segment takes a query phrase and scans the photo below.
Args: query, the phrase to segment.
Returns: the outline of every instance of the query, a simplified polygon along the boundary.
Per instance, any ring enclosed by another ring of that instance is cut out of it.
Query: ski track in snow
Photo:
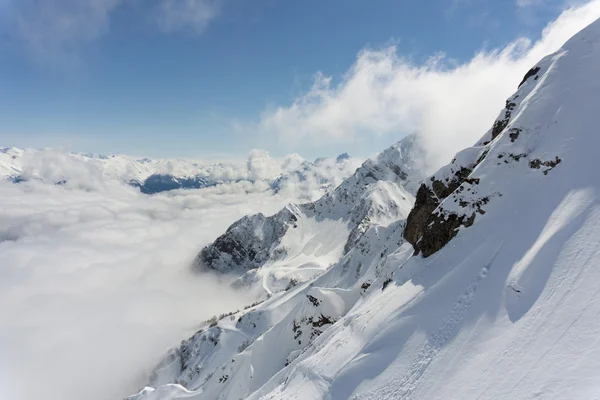
[[[452,337],[454,336],[474,298],[480,282],[487,277],[490,268],[493,262],[493,258],[490,263],[482,268],[477,276],[471,281],[466,289],[453,305],[450,312],[443,320],[439,328],[428,338],[426,343],[419,350],[416,358],[403,376],[397,380],[390,382],[388,386],[372,392],[352,397],[357,400],[364,399],[409,399],[418,385],[421,378],[437,354]]]

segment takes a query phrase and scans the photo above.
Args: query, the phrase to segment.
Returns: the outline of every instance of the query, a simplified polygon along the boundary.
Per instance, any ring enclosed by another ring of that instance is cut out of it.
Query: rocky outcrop
[[[257,268],[270,258],[283,255],[280,249],[277,255],[275,248],[290,227],[295,227],[298,218],[288,207],[273,216],[267,218],[262,214],[244,217],[235,223],[221,236],[212,244],[203,248],[196,258],[194,265],[199,270],[208,269],[220,272],[230,272],[237,269],[245,270]]]
[[[540,70],[540,67],[538,66],[535,67],[530,69],[526,74],[519,85],[518,88],[520,88],[529,78],[534,77],[536,77],[533,79],[537,80],[538,78],[538,76],[537,75]]]
[[[475,146],[464,150],[447,166],[441,169],[423,183],[418,190],[414,207],[407,219],[404,238],[413,245],[416,253],[427,257],[437,252],[458,234],[460,228],[472,226],[478,214],[482,215],[486,212],[483,207],[494,196],[503,196],[499,193],[479,194],[476,188],[479,184],[479,178],[473,176],[474,169],[485,159],[492,148],[494,142],[502,142],[502,148],[512,150],[508,152],[495,150],[496,165],[506,164],[510,165],[512,161],[517,162],[523,158],[530,158],[530,151],[525,145],[516,143],[524,130],[514,119],[513,115],[520,106],[534,86],[527,83],[531,79],[537,81],[542,73],[546,72],[551,59],[545,59],[537,66],[528,71],[519,86],[519,90],[507,100],[505,106],[491,128]],[[544,176],[562,161],[558,156],[553,160],[545,161],[535,158],[530,159],[528,164],[531,169],[542,169]],[[524,132],[530,135],[533,132]]]
[[[509,123],[513,111],[516,106],[516,102],[509,100],[506,101],[505,109],[503,111],[503,115],[495,121],[491,132],[492,136],[492,140],[494,139],[501,133],[505,130]]]
[[[468,178],[472,171],[485,156],[485,152],[478,158],[476,162],[467,166],[458,166],[454,169],[450,165],[450,171],[441,171],[439,175],[450,172],[449,176],[442,178],[435,175],[430,178],[428,182],[422,184],[417,194],[414,207],[408,217],[404,234],[404,238],[413,245],[416,254],[422,253],[425,258],[432,255],[444,246],[455,236],[461,226],[467,227],[473,224],[476,215],[471,212],[464,213],[446,212],[439,207],[443,200],[460,188],[464,189],[464,185],[477,185],[479,180]]]

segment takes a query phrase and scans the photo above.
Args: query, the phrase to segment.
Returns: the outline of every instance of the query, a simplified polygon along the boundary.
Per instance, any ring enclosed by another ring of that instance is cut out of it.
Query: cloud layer
[[[499,49],[483,49],[467,62],[457,63],[442,54],[434,55],[424,64],[418,65],[399,55],[394,46],[381,49],[365,49],[358,54],[356,61],[338,84],[334,84],[332,78],[320,73],[316,74],[312,88],[288,105],[266,109],[259,126],[264,133],[280,137],[283,142],[304,143],[345,142],[359,137],[390,135],[390,143],[409,133],[418,132],[429,155],[428,165],[438,166],[449,161],[456,151],[472,144],[489,129],[503,105],[504,99],[514,92],[526,71],[544,56],[557,50],[567,39],[600,16],[600,0],[593,0],[581,6],[567,10],[545,28],[539,40],[520,38]]]
[[[36,180],[51,184],[60,182],[69,187],[93,191],[107,190],[107,182],[113,183],[118,182],[127,183],[134,181],[141,183],[154,174],[172,175],[179,178],[201,177],[213,182],[223,182],[219,189],[230,193],[260,192],[269,191],[272,186],[291,199],[314,200],[323,195],[325,191],[335,187],[352,174],[363,161],[349,156],[342,159],[319,159],[314,162],[309,162],[297,154],[290,154],[284,157],[272,157],[267,151],[256,149],[249,152],[246,161],[234,160],[219,162],[211,162],[189,159],[169,159],[153,160],[146,158],[141,159],[124,155],[101,155],[69,153],[63,150],[49,148],[42,150],[8,148],[0,149],[0,179]]]
[[[85,181],[86,169],[81,169],[73,185],[52,185],[35,181],[16,185],[0,181],[0,355],[0,398],[27,400],[61,400],[79,398],[94,400],[114,400],[137,390],[145,383],[146,373],[169,348],[198,329],[199,324],[213,315],[238,309],[254,301],[247,294],[232,291],[227,285],[208,275],[193,275],[190,271],[190,263],[202,246],[215,238],[235,220],[244,215],[259,212],[274,213],[291,199],[282,195],[270,195],[248,182],[195,191],[176,192],[165,195],[146,196],[116,181],[105,181],[95,172],[90,173],[87,185],[74,184]]]
[[[247,293],[232,290],[226,281],[206,274],[191,274],[191,262],[201,248],[223,233],[230,224],[245,215],[257,213],[273,214],[290,202],[318,198],[323,194],[322,178],[336,186],[358,166],[358,160],[321,160],[313,164],[302,180],[291,173],[276,195],[270,189],[270,181],[283,173],[302,169],[306,161],[296,154],[274,159],[264,150],[252,150],[245,162],[216,163],[205,166],[207,173],[235,181],[202,190],[176,191],[149,196],[126,184],[128,171],[155,162],[146,158],[139,164],[127,164],[133,157],[90,157],[55,149],[38,150],[0,149],[0,326],[0,399],[39,400],[61,400],[79,398],[91,400],[113,400],[134,392],[147,382],[147,372],[169,348],[198,329],[200,323],[214,315],[240,309],[256,300]],[[162,172],[185,172],[198,165],[191,161],[163,160],[158,169],[167,168]],[[3,174],[26,177],[28,182],[14,184],[4,179]]]

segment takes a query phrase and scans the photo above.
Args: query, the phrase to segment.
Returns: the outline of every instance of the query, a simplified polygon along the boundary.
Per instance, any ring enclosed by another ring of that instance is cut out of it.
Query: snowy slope
[[[600,145],[594,113],[600,100],[600,82],[597,78],[600,61],[600,22],[595,22],[564,45],[560,51],[543,59],[530,72],[491,128],[476,145],[463,151],[420,186],[411,214],[398,213],[395,220],[371,225],[346,251],[339,261],[318,276],[285,291],[275,292],[264,302],[224,318],[186,342],[172,354],[170,369],[163,365],[156,381],[157,391],[147,388],[131,399],[334,399],[600,399],[600,335],[600,201],[600,177],[595,166]],[[356,202],[346,202],[338,190],[319,202],[343,220],[352,220]],[[367,175],[357,175],[342,184],[358,188]],[[398,182],[375,180],[373,188]],[[269,258],[259,271],[273,261]]]
[[[600,244],[598,196],[600,177],[593,168],[598,142],[593,114],[600,94],[600,86],[595,78],[600,57],[600,26],[597,22],[566,44],[563,50],[541,61],[535,71],[510,100],[499,118],[501,129],[493,129],[474,147],[461,152],[453,163],[439,170],[419,192],[432,193],[413,210],[412,216],[434,201],[433,217],[416,226],[415,245],[430,257],[417,256],[397,265],[393,281],[382,293],[376,291],[318,339],[313,347],[250,398],[415,399],[477,398],[481,399],[598,398],[600,390],[596,377],[600,366],[600,350],[595,341],[600,330],[597,282]],[[448,237],[444,223],[462,227],[456,237]]]
[[[410,170],[413,154],[408,150],[415,138],[408,138],[368,161],[334,191],[313,203],[290,205],[270,218],[260,215],[242,218],[212,245],[204,249],[199,256],[197,267],[242,274],[237,283],[253,289],[263,301],[247,309],[207,322],[204,328],[165,358],[150,381],[152,385],[168,384],[155,392],[146,390],[139,396],[162,396],[161,392],[186,393],[169,382],[183,385],[202,398],[243,398],[267,382],[270,377],[301,354],[319,335],[348,312],[367,290],[372,281],[390,272],[375,265],[402,242],[403,221],[413,205],[413,196],[400,185],[416,178],[417,171]],[[406,257],[413,252],[404,250],[398,257]],[[281,350],[273,353],[273,345]],[[267,364],[259,360],[269,359]]]

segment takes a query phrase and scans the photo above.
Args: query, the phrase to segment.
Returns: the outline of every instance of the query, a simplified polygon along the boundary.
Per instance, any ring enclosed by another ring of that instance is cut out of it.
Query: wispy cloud
[[[565,11],[544,29],[541,39],[535,42],[527,38],[519,38],[503,48],[482,50],[471,59],[461,64],[448,62],[444,55],[435,55],[422,65],[417,65],[399,55],[393,46],[382,49],[367,49],[360,52],[357,59],[339,83],[334,84],[332,78],[322,73],[316,74],[312,88],[289,104],[266,109],[259,125],[263,132],[280,137],[284,142],[305,143],[346,142],[362,136],[395,135],[391,141],[409,132],[420,132],[431,157],[430,164],[438,165],[449,160],[455,152],[475,142],[491,125],[507,97],[515,90],[524,73],[545,55],[557,50],[567,39],[600,16],[600,0],[595,0]]]
[[[100,37],[108,31],[110,15],[122,0],[21,0],[9,2],[6,7],[4,20],[8,36],[23,43],[40,59],[53,60],[69,55],[81,46]]]
[[[4,36],[25,46],[38,60],[58,62],[72,61],[77,58],[79,50],[86,45],[109,33],[111,22],[116,10],[122,7],[133,13],[149,13],[153,15],[158,27],[165,32],[186,30],[194,34],[203,34],[210,21],[219,15],[224,0],[166,0],[144,1],[134,7],[134,0],[8,0],[2,6],[2,15],[0,19],[2,23]]]
[[[516,0],[516,6],[519,8],[535,6],[538,6],[544,4],[545,0]]]
[[[200,35],[205,30],[211,20],[218,16],[220,12],[222,4],[222,0],[164,0],[160,5],[160,11],[158,19],[159,24],[164,31],[189,30]]]

